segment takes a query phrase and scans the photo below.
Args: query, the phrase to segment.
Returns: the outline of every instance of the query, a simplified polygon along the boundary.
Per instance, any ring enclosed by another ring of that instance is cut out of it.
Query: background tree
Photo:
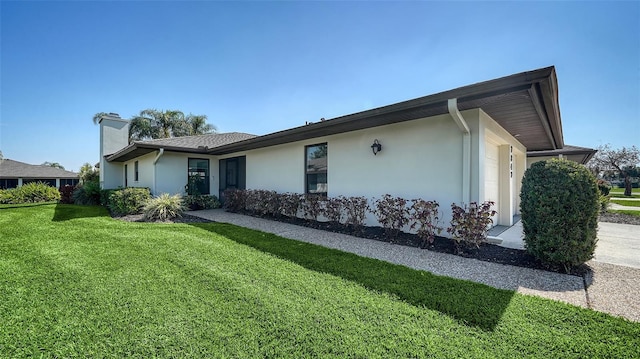
[[[93,122],[94,124],[98,124],[101,118],[104,116],[108,115],[108,113],[104,112],[98,112],[100,113],[96,113],[93,117]]]
[[[56,162],[48,162],[48,161],[41,164],[44,166],[48,166],[62,169],[64,170],[65,168],[60,164]]]
[[[1,162],[4,158],[1,150],[0,152],[0,160]]]
[[[631,169],[635,168],[640,162],[640,151],[634,146],[628,147],[623,147],[620,149],[612,149],[610,145],[606,144],[598,147],[598,151],[587,165],[597,176],[602,171],[614,170],[624,177],[625,188],[624,195],[626,196],[630,196],[632,192],[632,186],[631,181],[632,173]]]
[[[99,170],[94,168],[91,164],[87,163],[84,163],[81,167],[79,171],[80,182],[83,184],[94,181],[99,181]]]
[[[161,111],[153,109],[148,109],[140,112],[140,114],[132,119],[130,123],[130,141],[137,141],[162,138],[177,137],[206,134],[215,132],[215,127],[206,122],[207,118],[205,115],[196,115],[190,114],[186,117],[183,112],[176,110],[171,110]]]

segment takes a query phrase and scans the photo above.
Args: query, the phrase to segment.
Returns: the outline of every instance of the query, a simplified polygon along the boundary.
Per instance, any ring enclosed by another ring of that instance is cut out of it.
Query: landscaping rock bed
[[[640,217],[626,214],[622,213],[616,213],[606,212],[599,215],[599,221],[606,222],[623,224],[640,225]]]

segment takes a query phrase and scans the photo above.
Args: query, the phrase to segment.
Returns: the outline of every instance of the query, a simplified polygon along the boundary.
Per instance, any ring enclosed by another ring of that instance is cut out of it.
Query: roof
[[[448,113],[448,99],[457,99],[459,111],[480,108],[522,143],[528,150],[537,151],[562,149],[564,145],[558,97],[558,88],[555,68],[552,66],[531,71],[524,72],[390,105],[285,130],[261,136],[253,136],[195,151],[193,146],[189,152],[203,153],[213,155],[220,155],[272,146],[352,131],[429,117]],[[134,149],[126,152],[126,148],[106,158],[110,161],[122,161],[133,158],[128,153],[135,154]],[[137,148],[150,148],[151,144],[136,144]],[[160,148],[162,143],[151,141],[146,142],[153,142],[154,149]],[[188,150],[187,147],[176,147],[181,150]],[[164,150],[175,150],[169,147]]]
[[[63,178],[79,178],[77,173],[50,166],[42,165],[33,165],[9,159],[4,159],[0,161],[0,178],[39,178],[44,179]]]
[[[237,132],[231,132],[229,133],[223,133],[199,135],[150,140],[146,141],[136,141],[126,147],[115,153],[106,157],[108,161],[124,162],[157,150],[163,148],[167,151],[195,153],[207,154],[214,148],[225,145],[256,137],[255,135]]]
[[[527,151],[527,157],[560,156],[558,155],[569,156],[582,156],[580,163],[585,164],[594,156],[597,150],[590,148],[569,145],[565,145],[562,149],[549,150],[537,151]]]

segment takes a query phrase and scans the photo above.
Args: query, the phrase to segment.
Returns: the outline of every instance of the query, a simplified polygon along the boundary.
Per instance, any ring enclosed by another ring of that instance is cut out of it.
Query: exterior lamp
[[[376,138],[371,146],[371,150],[372,149],[374,155],[375,155],[382,150],[382,146]]]

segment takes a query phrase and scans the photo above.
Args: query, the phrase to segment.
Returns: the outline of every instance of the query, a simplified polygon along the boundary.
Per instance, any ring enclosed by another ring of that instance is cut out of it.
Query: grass
[[[631,200],[627,200],[615,198],[611,198],[610,201],[610,202],[618,204],[623,206],[640,207],[640,201]]]
[[[226,224],[174,224],[128,223],[111,219],[103,208],[66,205],[43,206],[0,209],[0,357],[243,357],[433,357],[440,358],[463,357],[637,357],[640,344],[640,324],[553,301],[453,279]]]
[[[632,192],[631,196],[624,196],[624,188],[611,188],[610,193],[611,197],[630,198],[640,198],[640,194],[636,193],[640,190],[638,189],[632,189]]]

